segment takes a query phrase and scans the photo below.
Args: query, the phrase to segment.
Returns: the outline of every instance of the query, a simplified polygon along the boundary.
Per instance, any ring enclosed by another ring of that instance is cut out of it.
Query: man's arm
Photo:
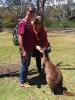
[[[27,54],[24,48],[23,43],[23,39],[22,41],[23,34],[18,34],[19,47],[21,48],[22,52],[22,57],[23,55],[26,59],[27,58]]]

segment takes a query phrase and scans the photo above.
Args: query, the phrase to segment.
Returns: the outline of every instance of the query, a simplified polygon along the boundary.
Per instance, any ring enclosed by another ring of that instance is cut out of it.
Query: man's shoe
[[[32,86],[26,83],[23,84],[20,84],[21,87],[30,88]]]
[[[32,86],[26,83],[25,82],[24,87],[28,88],[32,87]]]
[[[20,86],[23,87],[24,87],[24,84],[21,83]]]

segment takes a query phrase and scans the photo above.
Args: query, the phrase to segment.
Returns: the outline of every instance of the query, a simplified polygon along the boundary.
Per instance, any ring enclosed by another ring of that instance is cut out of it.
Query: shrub
[[[75,26],[75,21],[74,20],[72,21],[65,19],[64,19],[61,21],[55,21],[54,19],[54,23],[52,20],[52,22],[48,20],[50,19],[46,19],[44,22],[44,26],[50,28],[74,28]]]

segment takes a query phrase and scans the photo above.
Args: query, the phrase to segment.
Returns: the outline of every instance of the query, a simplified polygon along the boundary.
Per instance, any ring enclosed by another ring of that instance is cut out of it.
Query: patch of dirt
[[[0,78],[6,79],[6,77],[12,77],[13,80],[17,82],[19,82],[19,73],[20,65],[15,64],[9,65],[4,63],[0,63],[0,73]],[[46,85],[48,83],[46,81],[44,72],[43,71],[45,70],[42,69],[42,77],[40,78],[38,78],[38,72],[36,68],[32,68],[31,70],[30,68],[28,69],[27,82],[31,84],[29,85],[33,85],[31,86],[35,85],[38,87],[36,88],[41,88],[42,85]],[[2,66],[4,66],[4,68],[1,67]],[[18,77],[15,77],[16,76]]]
[[[9,76],[19,73],[20,66],[16,64],[11,64],[13,65],[9,65],[5,67],[4,68],[0,67],[0,77]]]

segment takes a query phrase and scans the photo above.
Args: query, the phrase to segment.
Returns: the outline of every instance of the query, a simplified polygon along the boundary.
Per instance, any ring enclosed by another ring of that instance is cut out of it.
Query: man
[[[22,63],[20,70],[20,83],[22,84],[19,84],[23,87],[32,87],[30,85],[26,83],[27,75],[28,65],[29,67],[31,57],[31,53],[33,49],[34,41],[33,36],[33,32],[32,27],[30,21],[33,17],[35,12],[35,8],[32,6],[31,6],[27,9],[26,16],[26,17],[19,22],[18,25],[18,38],[20,51],[21,55],[21,59]]]

